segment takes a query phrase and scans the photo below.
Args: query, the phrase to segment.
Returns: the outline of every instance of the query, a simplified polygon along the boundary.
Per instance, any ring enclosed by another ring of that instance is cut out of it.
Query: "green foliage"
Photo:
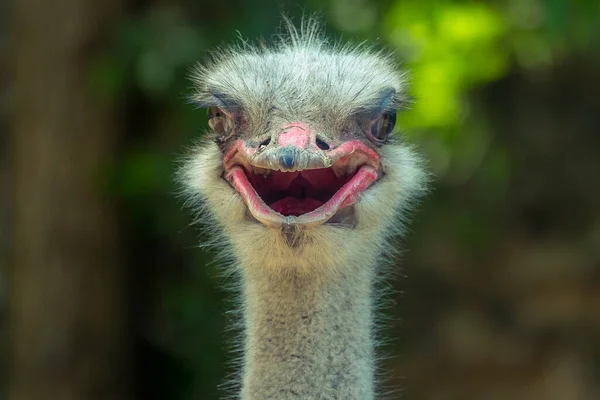
[[[442,128],[454,126],[464,121],[466,104],[463,97],[468,88],[502,77],[508,69],[508,53],[499,45],[507,29],[507,22],[494,10],[482,3],[457,4],[449,3],[444,7],[431,3],[402,2],[395,5],[390,12],[387,21],[387,25],[391,41],[398,49],[413,72],[412,90],[416,100],[415,105],[403,120],[406,127]]]

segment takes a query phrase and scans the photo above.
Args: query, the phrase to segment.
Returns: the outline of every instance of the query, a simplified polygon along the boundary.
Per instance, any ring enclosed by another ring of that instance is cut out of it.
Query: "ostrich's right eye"
[[[217,133],[222,134],[228,133],[231,130],[233,125],[231,117],[225,113],[218,107],[210,107],[208,111],[208,123],[211,129]]]

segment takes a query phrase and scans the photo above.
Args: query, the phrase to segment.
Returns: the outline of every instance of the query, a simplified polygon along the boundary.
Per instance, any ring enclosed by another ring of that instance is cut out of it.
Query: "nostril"
[[[330,148],[330,146],[322,139],[318,137],[316,139],[316,144],[319,149],[324,150],[329,150]]]

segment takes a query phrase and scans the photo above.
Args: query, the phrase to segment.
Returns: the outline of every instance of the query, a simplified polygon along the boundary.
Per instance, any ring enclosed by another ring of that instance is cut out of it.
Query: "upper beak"
[[[287,172],[299,171],[300,170],[324,168],[331,166],[331,163],[326,153],[317,145],[315,133],[304,124],[300,123],[294,123],[292,124],[284,125],[281,130],[268,146],[258,149],[250,161],[254,165],[260,167]]]

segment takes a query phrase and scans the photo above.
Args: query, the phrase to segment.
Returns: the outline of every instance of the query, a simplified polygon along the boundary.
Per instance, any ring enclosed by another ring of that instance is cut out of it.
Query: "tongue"
[[[292,215],[295,216],[299,216],[307,213],[313,211],[325,203],[318,200],[310,198],[302,198],[286,197],[270,205],[271,209],[280,214],[286,216]]]

